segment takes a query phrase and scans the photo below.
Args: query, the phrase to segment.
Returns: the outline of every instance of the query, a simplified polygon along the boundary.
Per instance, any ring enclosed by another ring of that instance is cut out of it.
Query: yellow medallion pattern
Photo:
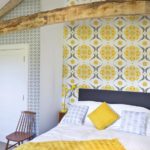
[[[114,27],[109,25],[106,25],[100,28],[100,37],[105,40],[110,41],[108,40],[113,40],[115,38],[116,32],[115,28]]]
[[[102,66],[100,69],[100,75],[103,80],[105,80],[109,81],[115,79],[116,72],[114,67],[109,65],[105,65],[107,66]]]
[[[63,49],[63,58],[65,59],[69,56],[69,52],[70,52],[67,47],[68,46],[64,46]]]
[[[78,88],[89,89],[90,87],[90,86],[86,84],[82,84],[78,86],[80,87]]]
[[[90,78],[92,74],[92,70],[90,66],[88,65],[82,64],[84,65],[79,65],[77,69],[77,77],[83,80],[85,80],[90,79]]]
[[[126,87],[125,90],[126,91],[139,92],[140,91],[138,87],[130,86],[128,87]]]
[[[104,59],[108,61],[114,59],[116,55],[116,51],[114,47],[109,45],[107,45],[100,48],[100,58]]]
[[[76,35],[79,40],[87,40],[91,38],[92,36],[92,28],[91,30],[90,26],[85,25],[81,25],[81,26],[77,28],[77,30]]]
[[[76,53],[78,53],[76,55],[78,56],[76,57],[82,60],[89,60],[92,56],[92,50],[90,46],[84,45],[80,45],[82,46],[79,46]]]
[[[78,88],[72,94],[70,98],[71,103],[75,102],[78,98],[78,89],[81,88],[102,89],[109,90],[130,91],[143,92],[150,92],[150,16],[130,16],[126,17],[115,17],[106,19],[100,18],[78,21],[74,21],[65,24],[64,30],[64,34],[63,65],[64,63],[63,72],[63,96],[66,88],[70,89],[71,85],[76,84]],[[97,0],[67,0],[67,5],[71,5],[92,2]]]
[[[141,52],[139,47],[135,46],[128,46],[130,47],[126,47],[124,53],[124,55],[127,60],[134,61],[139,60],[141,56]]]
[[[104,86],[100,89],[107,90],[114,90],[116,89],[112,86],[108,85]]]
[[[69,70],[67,65],[63,65],[63,78],[67,77],[69,73]]]
[[[126,80],[132,81],[130,82],[137,81],[140,79],[141,73],[139,68],[135,66],[130,66],[126,68],[125,69],[124,73]]]
[[[134,25],[129,25],[131,26],[126,27],[124,33],[127,40],[134,41],[139,40],[140,36],[141,36],[141,32],[140,27],[138,27]]]
[[[64,31],[63,36],[64,34],[64,39],[66,39],[68,37],[69,33],[69,29],[66,27],[64,27]]]

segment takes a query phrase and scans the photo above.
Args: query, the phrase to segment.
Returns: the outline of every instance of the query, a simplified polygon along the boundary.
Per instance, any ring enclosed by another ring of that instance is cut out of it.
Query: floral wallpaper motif
[[[66,23],[64,29],[64,47],[63,88],[63,96],[66,89],[71,87],[72,84],[77,84],[77,88],[78,87],[71,97],[70,100],[72,103],[77,100],[78,96],[78,88],[88,88],[101,89],[114,90],[131,91],[146,92],[150,92],[150,16],[131,16],[127,17],[117,17],[105,19],[99,19],[101,18]],[[84,1],[84,0],[79,1],[75,0],[68,0],[67,4],[69,5],[82,2],[91,2],[88,0]]]

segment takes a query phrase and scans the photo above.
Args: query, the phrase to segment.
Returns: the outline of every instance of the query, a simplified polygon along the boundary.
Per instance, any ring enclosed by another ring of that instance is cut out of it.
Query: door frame
[[[5,51],[10,50],[14,51],[12,50],[20,50],[18,51],[22,50],[25,51],[25,56],[24,60],[25,58],[24,62],[25,60],[25,64],[26,78],[26,85],[27,89],[26,87],[26,92],[24,96],[25,96],[27,103],[27,110],[28,108],[28,77],[29,69],[28,71],[29,67],[28,68],[29,60],[29,44],[9,44],[5,45],[0,45],[0,51]]]
[[[26,80],[25,78],[26,84],[26,89],[22,99],[25,99],[26,101],[26,107],[27,111],[29,109],[28,104],[28,85],[29,87],[28,80],[28,74],[29,70],[28,72],[29,66],[28,68],[29,60],[29,44],[9,44],[5,45],[0,45],[0,51],[9,51],[13,50],[11,51],[15,50],[22,51],[20,50],[24,51],[25,55],[25,57],[23,58],[25,62],[25,67],[26,77],[25,76]],[[5,139],[0,139],[0,141],[4,141],[5,143]]]

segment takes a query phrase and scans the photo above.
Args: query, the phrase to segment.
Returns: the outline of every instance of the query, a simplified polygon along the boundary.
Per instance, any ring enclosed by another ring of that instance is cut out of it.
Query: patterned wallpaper
[[[38,132],[39,112],[39,102],[40,84],[40,29],[36,29],[32,30],[29,30],[7,34],[5,35],[1,35],[0,38],[0,44],[13,44],[28,43],[30,47],[29,56],[29,65],[28,84],[28,109],[36,112],[37,114],[37,130]],[[12,11],[4,18],[2,19],[9,19],[14,18],[20,16],[22,16],[40,11],[40,0],[26,0],[22,3]]]
[[[106,19],[93,19],[74,22],[66,23],[64,29],[64,51],[63,74],[63,90],[62,94],[64,97],[66,89],[70,88],[71,84],[77,84],[77,89],[72,95],[70,100],[72,103],[77,100],[78,94],[78,88],[108,89],[109,90],[135,91],[144,92],[150,92],[150,27],[150,16],[131,16],[127,17],[117,17]],[[74,0],[68,0],[67,4],[71,5],[80,2]],[[82,0],[81,2],[89,2],[89,0]]]

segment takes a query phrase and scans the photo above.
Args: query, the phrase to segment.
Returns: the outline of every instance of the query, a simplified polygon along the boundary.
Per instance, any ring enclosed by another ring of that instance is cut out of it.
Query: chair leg
[[[9,140],[7,140],[7,144],[6,145],[5,150],[8,150],[9,142]]]
[[[31,137],[27,140],[29,141],[33,139],[33,137]]]

